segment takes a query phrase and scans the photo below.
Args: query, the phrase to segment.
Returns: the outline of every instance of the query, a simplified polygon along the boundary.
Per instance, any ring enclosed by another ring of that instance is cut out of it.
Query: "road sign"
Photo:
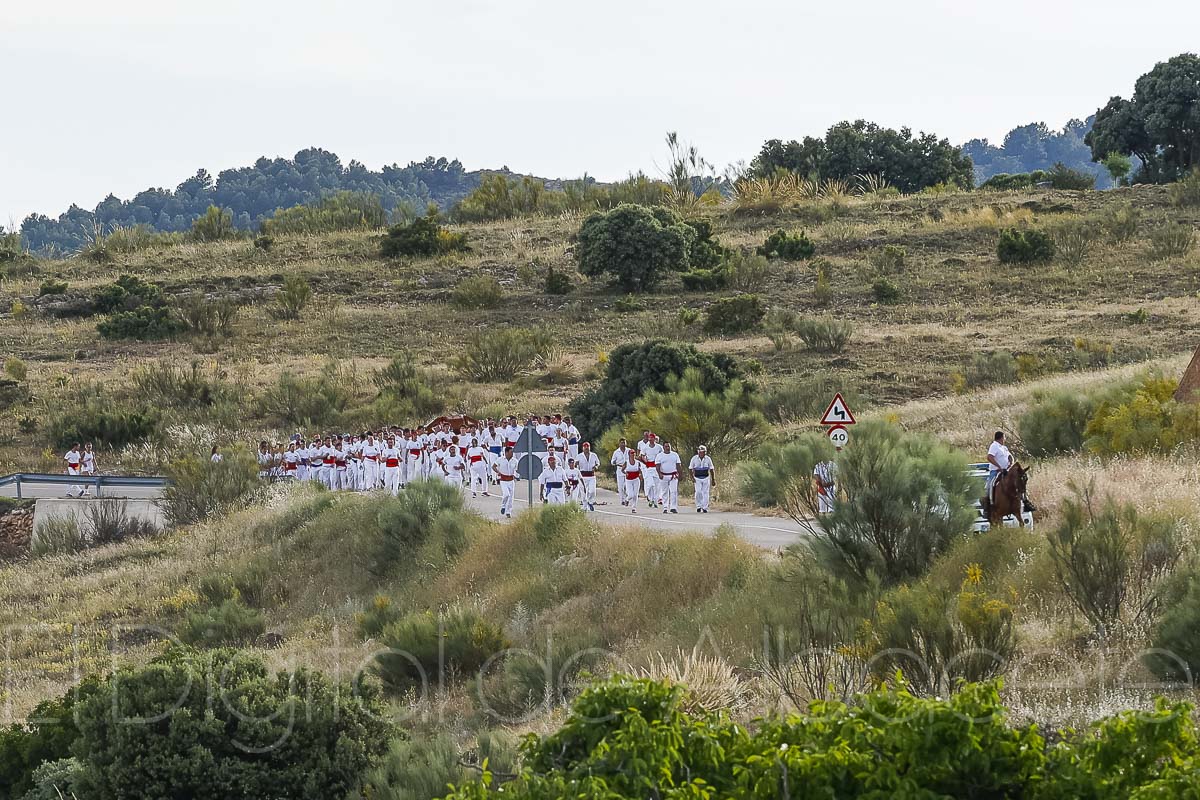
[[[840,426],[857,424],[853,415],[840,392],[838,391],[822,417],[820,421],[822,425],[829,425]]]
[[[537,435],[536,429],[532,423],[528,423],[521,433],[514,453],[518,461],[518,474],[527,480],[528,494],[528,502],[532,508],[534,492],[533,484],[540,476],[544,466],[542,458],[546,455],[547,451],[544,439]]]
[[[828,438],[835,447],[842,448],[848,444],[849,434],[847,427],[840,425],[835,425],[827,431]]]

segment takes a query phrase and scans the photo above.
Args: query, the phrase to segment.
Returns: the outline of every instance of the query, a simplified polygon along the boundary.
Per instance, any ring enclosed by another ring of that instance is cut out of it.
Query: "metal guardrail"
[[[24,485],[35,486],[39,485],[62,486],[88,486],[95,487],[97,496],[103,496],[104,487],[115,489],[121,487],[154,488],[162,489],[169,482],[165,477],[153,476],[121,476],[113,475],[75,476],[59,474],[27,473],[16,473],[0,477],[0,488],[15,484],[16,499],[22,499],[22,489]]]

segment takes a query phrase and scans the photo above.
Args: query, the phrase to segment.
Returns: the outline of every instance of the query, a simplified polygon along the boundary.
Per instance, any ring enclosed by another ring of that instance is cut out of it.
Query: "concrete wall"
[[[133,519],[139,519],[151,522],[160,529],[166,526],[165,518],[156,500],[141,499],[67,498],[43,498],[36,501],[33,518],[33,542],[38,541],[39,529],[42,522],[49,517],[74,516],[85,536],[90,535],[91,526],[87,514],[88,507],[103,503],[117,503],[124,504],[127,516]]]

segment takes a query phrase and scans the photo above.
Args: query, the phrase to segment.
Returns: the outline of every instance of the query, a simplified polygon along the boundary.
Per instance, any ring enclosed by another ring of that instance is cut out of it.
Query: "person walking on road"
[[[708,455],[706,445],[700,445],[689,463],[689,470],[694,481],[695,493],[695,507],[697,513],[708,513],[712,486],[715,480],[715,468],[712,460]]]
[[[627,453],[627,460],[623,470],[624,475],[623,490],[623,505],[630,507],[631,513],[637,514],[637,503],[641,485],[641,480],[644,469],[643,464],[636,452],[630,449]]]
[[[835,460],[828,460],[818,463],[815,467],[813,473],[818,499],[818,514],[824,514],[833,513],[836,495],[837,464]],[[837,452],[841,453],[841,448],[837,447]]]
[[[610,460],[610,464],[615,470],[615,475],[617,487],[617,492],[622,506],[628,505],[625,492],[626,468],[631,450],[627,446],[626,439],[621,438],[617,448],[612,454]]]
[[[554,505],[566,505],[566,494],[567,472],[558,463],[557,457],[552,454],[547,459],[546,465],[539,477],[539,483],[541,483],[543,502]]]
[[[678,514],[678,500],[679,472],[681,464],[681,459],[678,453],[674,451],[669,441],[664,441],[662,448],[662,453],[658,455],[656,465],[659,480],[661,502],[664,514],[669,513]]]
[[[511,519],[515,493],[515,481],[518,476],[518,462],[514,457],[514,448],[506,445],[502,454],[492,465],[492,469],[498,479],[501,492],[501,501],[500,512],[502,516]]]
[[[597,481],[596,475],[600,465],[599,458],[593,453],[589,442],[583,442],[577,461],[577,466],[580,472],[582,487],[581,505],[591,511],[595,511],[595,505]]]

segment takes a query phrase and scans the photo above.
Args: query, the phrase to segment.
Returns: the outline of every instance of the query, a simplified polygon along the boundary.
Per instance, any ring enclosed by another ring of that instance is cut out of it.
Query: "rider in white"
[[[1013,459],[1010,451],[1004,442],[1005,438],[1003,431],[997,431],[992,442],[989,447],[987,458],[989,469],[985,490],[986,495],[991,503],[993,487],[998,477],[1011,467]]]

